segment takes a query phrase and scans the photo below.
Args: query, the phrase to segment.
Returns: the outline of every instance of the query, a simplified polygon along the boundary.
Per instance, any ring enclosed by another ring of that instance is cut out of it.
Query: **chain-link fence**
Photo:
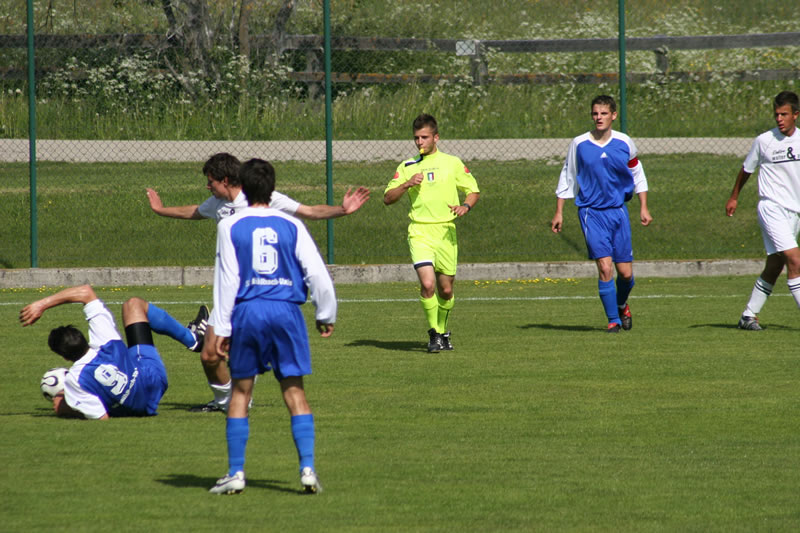
[[[420,111],[438,118],[441,150],[459,156],[470,168],[483,191],[479,205],[458,222],[461,262],[583,260],[585,253],[577,221],[568,214],[564,233],[555,236],[549,231],[559,170],[571,138],[591,128],[588,102],[599,93],[619,98],[618,2],[504,1],[440,2],[434,10],[428,3],[331,0],[330,100],[326,101],[322,0],[272,2],[184,0],[165,2],[97,2],[88,7],[69,2],[34,2],[36,77],[36,161],[33,185],[29,165],[25,14],[18,1],[0,0],[0,16],[9,28],[0,38],[0,154],[1,206],[6,219],[0,238],[0,268],[30,267],[32,239],[41,267],[173,265],[211,265],[213,260],[215,224],[168,219],[153,214],[144,190],[152,187],[167,206],[201,204],[208,196],[201,166],[215,152],[228,151],[243,160],[256,156],[274,162],[279,190],[310,206],[328,202],[327,158],[331,156],[331,195],[338,204],[349,187],[367,186],[373,197],[358,213],[330,222],[307,222],[324,255],[340,264],[406,263],[407,203],[383,206],[382,194],[398,163],[415,154],[410,123]],[[755,184],[733,219],[723,217],[724,205],[742,160],[754,136],[773,126],[771,100],[778,91],[794,88],[800,69],[800,22],[788,4],[736,1],[721,10],[707,2],[637,2],[627,7],[625,119],[649,179],[652,228],[636,225],[636,199],[631,206],[637,259],[687,259],[761,256],[763,252],[755,218]],[[330,129],[326,129],[326,108],[331,108]]]

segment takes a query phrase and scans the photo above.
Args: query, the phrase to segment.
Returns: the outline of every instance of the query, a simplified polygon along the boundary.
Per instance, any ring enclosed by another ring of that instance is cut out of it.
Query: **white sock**
[[[787,283],[788,287],[799,309],[800,307],[800,277],[797,278],[789,279],[788,278]]]
[[[229,403],[232,392],[232,382],[230,381],[226,384],[222,385],[209,383],[210,388],[211,388],[214,395],[214,399],[215,403],[221,407],[226,407]]]
[[[760,277],[756,280],[753,288],[750,299],[743,313],[743,316],[754,317],[759,313],[771,294],[774,286],[768,283]]]

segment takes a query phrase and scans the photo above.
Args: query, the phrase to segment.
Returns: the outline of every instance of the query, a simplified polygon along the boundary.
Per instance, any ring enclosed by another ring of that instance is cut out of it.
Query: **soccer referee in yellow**
[[[419,151],[419,157],[402,162],[385,190],[384,204],[390,205],[396,202],[407,192],[411,205],[409,213],[408,242],[412,261],[420,282],[420,299],[429,327],[429,342],[426,350],[431,353],[453,349],[448,328],[448,318],[454,304],[453,288],[457,267],[457,241],[454,220],[469,213],[478,201],[480,194],[476,181],[459,158],[438,151],[437,146],[439,139],[437,121],[432,115],[420,114],[413,122],[414,141]],[[459,190],[466,195],[463,202],[459,202]]]

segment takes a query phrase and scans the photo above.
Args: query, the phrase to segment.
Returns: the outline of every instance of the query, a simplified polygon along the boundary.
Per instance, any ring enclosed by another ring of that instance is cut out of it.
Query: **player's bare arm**
[[[351,188],[348,188],[343,198],[342,207],[344,211],[344,215],[348,215],[360,209],[369,198],[370,192],[368,188],[364,187],[358,187],[351,195]]]
[[[98,298],[90,285],[82,285],[65,289],[57,293],[36,301],[24,307],[20,312],[19,319],[23,327],[34,324],[43,314],[46,310],[66,303],[83,303],[84,305]]]
[[[556,211],[551,221],[551,228],[552,232],[557,233],[562,230],[563,220],[563,208],[565,203],[565,199],[561,198],[557,198],[557,202]]]
[[[647,191],[638,193],[638,197],[640,202],[640,218],[642,225],[647,226],[652,222],[653,218],[650,214],[647,204]]]
[[[386,192],[384,196],[384,205],[390,205],[398,201],[409,188],[420,185],[424,179],[422,173],[416,173],[404,183],[400,186]]]
[[[738,206],[738,197],[743,187],[751,175],[742,168],[737,176],[732,192],[726,204],[726,213],[728,217],[733,216]]]
[[[312,206],[300,205],[295,213],[298,218],[310,220],[324,220],[348,215],[358,210],[369,198],[369,189],[360,186],[356,191],[351,193],[350,187],[345,194],[342,204],[338,206],[333,206],[322,204]]]
[[[198,213],[198,205],[193,205],[166,207],[155,190],[151,188],[146,189],[149,204],[152,211],[161,216],[183,219],[200,219],[204,218]]]
[[[469,193],[462,204],[456,206],[447,204],[452,212],[456,215],[460,217],[466,215],[475,205],[478,201],[480,197],[480,193]]]
[[[320,322],[321,321],[316,321],[316,328],[322,337],[328,338],[333,334],[334,328],[334,324],[332,323],[328,324]]]

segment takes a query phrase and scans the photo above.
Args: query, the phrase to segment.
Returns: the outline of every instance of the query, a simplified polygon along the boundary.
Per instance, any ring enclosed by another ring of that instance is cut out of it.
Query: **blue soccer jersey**
[[[89,351],[71,367],[65,382],[65,399],[70,407],[80,412],[87,418],[95,419],[107,414],[111,416],[134,416],[155,415],[160,401],[167,388],[166,370],[154,345],[139,345],[128,348],[121,339],[116,329],[114,317],[100,300],[94,300],[84,306],[84,312],[89,323]]]
[[[575,206],[602,209],[620,207],[636,193],[647,191],[647,181],[640,163],[637,158],[637,148],[629,136],[613,130],[611,139],[602,145],[595,142],[589,132],[577,137],[571,142],[564,165],[562,169],[556,193],[558,198],[575,198]]]
[[[336,301],[332,280],[311,236],[306,228],[299,220],[270,208],[248,208],[224,220],[218,226],[217,255],[215,269],[213,326],[217,335],[226,337],[231,335],[231,318],[235,304],[256,299],[288,302],[299,305],[306,301],[310,290],[311,299],[316,307],[316,320],[325,323],[335,323]]]

